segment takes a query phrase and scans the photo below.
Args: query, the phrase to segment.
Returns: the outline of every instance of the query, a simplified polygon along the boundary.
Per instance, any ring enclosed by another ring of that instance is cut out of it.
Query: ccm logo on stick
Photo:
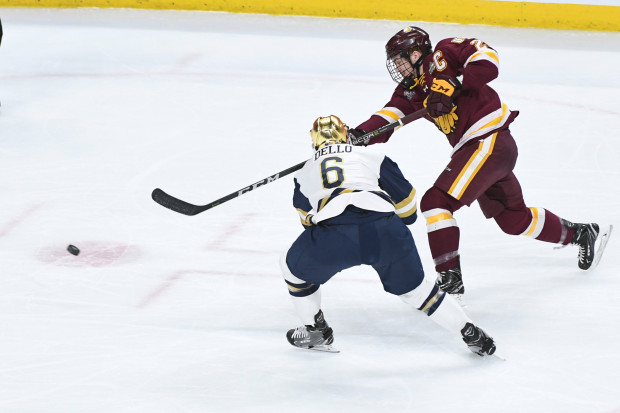
[[[255,189],[260,186],[267,184],[276,180],[279,179],[279,173],[276,174],[270,177],[268,177],[260,181],[238,191],[238,195],[241,195],[254,189]]]

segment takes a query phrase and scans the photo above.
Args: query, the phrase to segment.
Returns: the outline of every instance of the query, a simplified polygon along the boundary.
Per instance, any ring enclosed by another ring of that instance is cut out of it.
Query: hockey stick
[[[302,168],[307,161],[306,160],[295,165],[263,179],[255,183],[205,205],[195,205],[171,196],[157,187],[152,193],[152,199],[159,204],[176,212],[186,215],[193,216],[212,208],[264,185],[273,182]],[[407,124],[423,117],[426,115],[426,108],[424,108],[401,118],[395,122],[390,123],[356,138],[351,138],[351,144],[356,145],[366,141],[373,137]]]

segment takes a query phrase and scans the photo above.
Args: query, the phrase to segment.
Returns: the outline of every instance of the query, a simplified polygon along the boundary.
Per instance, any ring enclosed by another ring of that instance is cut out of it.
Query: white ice
[[[474,206],[458,211],[468,314],[492,335],[507,361],[477,358],[459,339],[383,291],[376,274],[363,266],[340,273],[323,288],[323,308],[341,354],[296,350],[285,341],[285,330],[300,325],[279,272],[278,257],[303,230],[292,204],[292,180],[289,176],[191,218],[154,204],[149,195],[156,186],[192,203],[205,204],[304,160],[311,155],[308,130],[316,117],[335,113],[354,126],[387,103],[394,85],[384,68],[385,41],[408,22],[347,20],[202,12],[71,9],[57,10],[0,8],[4,32],[0,55],[0,411],[9,413],[302,412],[620,412],[620,274],[615,270],[620,244],[613,236],[600,266],[590,273],[577,269],[577,250],[505,235]],[[481,38],[499,51],[502,65],[499,79],[492,82],[510,108],[522,111],[511,129],[521,149],[516,170],[529,205],[543,207],[573,222],[619,223],[620,95],[620,34],[517,29],[422,23],[434,41],[452,36]],[[431,124],[421,120],[402,129],[380,149],[394,159],[422,194],[446,165],[451,147]],[[434,277],[424,224],[421,219],[411,227],[428,275]],[[82,249],[76,258],[65,251],[69,243]]]

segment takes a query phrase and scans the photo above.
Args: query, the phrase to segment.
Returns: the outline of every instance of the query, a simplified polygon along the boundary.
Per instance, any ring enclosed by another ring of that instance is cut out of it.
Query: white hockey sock
[[[284,279],[286,281],[290,291],[295,290],[295,294],[302,291],[305,287],[300,287],[300,289],[293,288],[293,285],[298,286],[308,286],[305,291],[313,291],[316,287],[316,291],[304,296],[297,296],[291,294],[291,298],[295,307],[297,313],[304,325],[314,325],[315,321],[314,316],[319,312],[321,303],[321,291],[319,286],[316,286],[296,277],[290,270],[286,262],[286,252],[280,257],[280,264]]]
[[[469,322],[474,323],[465,313],[462,307],[455,298],[450,294],[445,294],[444,298],[441,304],[437,309],[430,317],[435,322],[450,331],[454,332],[460,336],[462,328]]]
[[[425,276],[421,284],[413,290],[405,294],[399,296],[404,302],[421,311],[427,314],[431,320],[450,331],[454,332],[459,335],[461,330],[467,322],[473,321],[466,315],[461,307],[454,297],[441,291],[436,285]]]
[[[320,288],[312,294],[304,297],[297,297],[291,296],[294,305],[297,313],[300,319],[304,325],[314,325],[315,321],[314,316],[319,312],[321,303],[321,290]]]

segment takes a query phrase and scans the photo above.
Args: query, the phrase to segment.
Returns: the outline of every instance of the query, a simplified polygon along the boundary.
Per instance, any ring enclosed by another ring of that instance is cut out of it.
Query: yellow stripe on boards
[[[393,0],[388,2],[376,0],[182,0],[0,0],[0,7],[63,7],[67,8],[84,7],[197,10],[280,15],[296,15],[349,18],[393,20],[412,22],[438,22],[468,24],[481,24],[499,26],[547,28],[574,30],[620,31],[620,6],[611,6],[572,4],[538,3],[505,1],[471,0]]]

